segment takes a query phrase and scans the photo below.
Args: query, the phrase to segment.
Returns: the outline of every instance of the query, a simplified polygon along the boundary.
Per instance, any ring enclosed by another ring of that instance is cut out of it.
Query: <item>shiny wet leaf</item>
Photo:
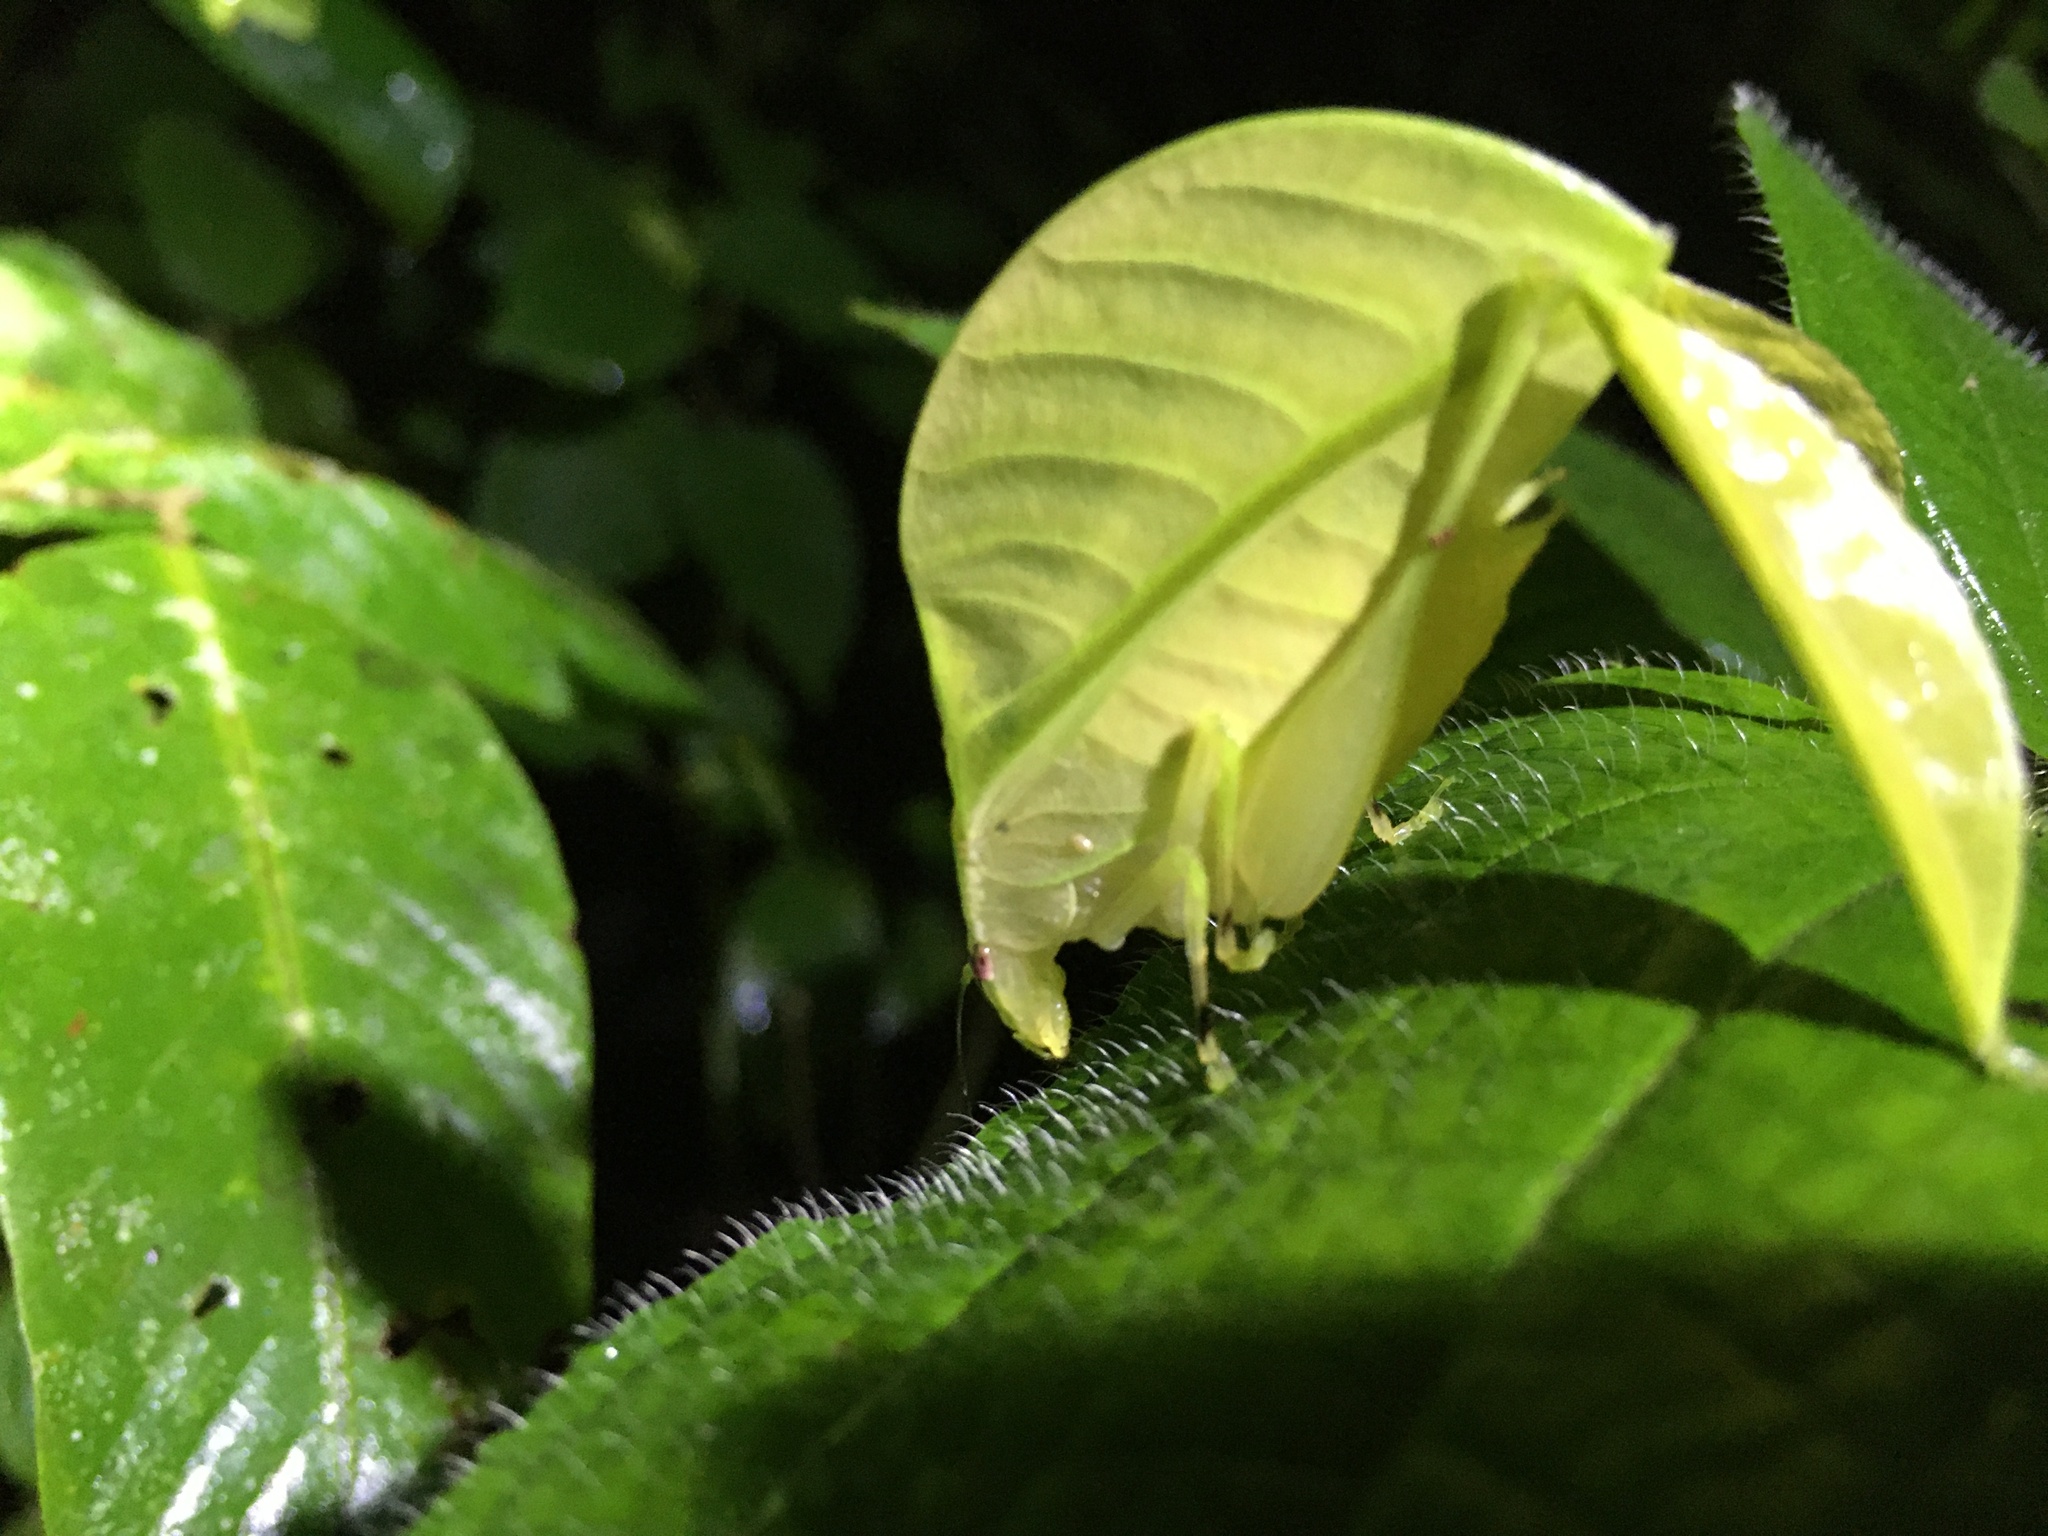
[[[245,562],[150,538],[108,538],[33,554],[0,589],[0,944],[11,958],[0,1028],[7,1150],[0,1193],[36,1385],[40,1500],[53,1531],[232,1530],[335,1517],[393,1494],[449,1429],[451,1412],[507,1379],[586,1305],[589,1194],[582,1116],[588,1076],[587,1006],[567,891],[542,810],[485,718],[457,689],[260,580]]]

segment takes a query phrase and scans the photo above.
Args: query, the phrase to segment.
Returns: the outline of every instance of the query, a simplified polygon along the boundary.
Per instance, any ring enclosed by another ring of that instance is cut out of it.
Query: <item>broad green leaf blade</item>
[[[586,1003],[569,898],[541,808],[479,711],[456,690],[256,580],[241,562],[150,539],[109,539],[32,555],[0,589],[0,940],[10,971],[0,1010],[0,1115],[8,1142],[0,1198],[36,1378],[40,1498],[53,1531],[273,1529],[335,1517],[388,1493],[448,1429],[451,1410],[535,1354],[584,1304],[590,1191],[581,1135],[589,1069]]]
[[[1715,1531],[1954,1530],[1925,1491],[1904,1520],[1856,1518],[1902,1488],[1957,1488],[1974,1514],[1996,1495],[2026,1513],[2048,1496],[2041,1460],[1990,1411],[2041,1368],[2026,1318],[2042,1303],[2048,1156],[2037,1099],[1985,1079],[1954,1044],[1958,1026],[1854,774],[1820,731],[1638,704],[1506,720],[1439,738],[1392,797],[1411,811],[1440,783],[1453,783],[1451,816],[1396,849],[1364,844],[1294,946],[1220,996],[1248,1022],[1222,1028],[1240,1080],[1219,1096],[1200,1082],[1176,955],[1161,956],[1045,1095],[1000,1114],[950,1163],[867,1194],[789,1211],[678,1297],[652,1302],[596,1341],[419,1526],[421,1536],[1016,1530],[1585,1531]],[[2028,996],[2048,988],[2048,926],[2037,908],[2021,958]],[[1839,1347],[1801,1352],[1793,1326],[1812,1317]],[[1696,1514],[1699,1468],[1720,1502]]]
[[[302,599],[318,604],[415,664],[445,671],[487,696],[554,719],[572,712],[578,680],[618,691],[630,702],[668,709],[694,708],[695,688],[651,639],[596,598],[577,593],[386,481],[344,472],[327,461],[249,441],[160,441],[141,433],[62,436],[43,453],[0,479],[0,528],[26,533],[65,528],[104,533],[178,516],[204,541],[247,559],[272,581]]]
[[[1863,776],[1935,945],[1973,1049],[1992,1069],[2048,1078],[2048,1068],[2012,1044],[2004,1027],[2005,986],[2019,904],[2027,794],[2018,738],[1996,662],[1935,551],[1909,523],[1866,459],[1799,395],[1769,379],[1752,361],[1626,297],[1599,305],[1629,386],[1707,503]]]
[[[130,173],[147,232],[166,278],[183,297],[234,321],[252,325],[277,319],[302,300],[321,272],[312,215],[292,184],[220,124],[166,113],[147,120],[138,132]]]
[[[1576,525],[1654,599],[1672,626],[1713,654],[1766,681],[1798,680],[1797,669],[1708,513],[1691,490],[1615,442],[1584,428],[1567,436],[1550,461],[1567,472],[1555,493]]]
[[[1907,464],[1906,509],[1966,594],[1998,659],[2024,736],[2036,752],[2048,751],[2048,520],[2048,375],[2016,345],[1978,301],[1877,225],[1815,152],[1795,146],[1771,104],[1752,93],[1738,98],[1737,124],[1784,260],[1795,320],[1858,374],[1890,421]]]
[[[108,425],[134,421],[167,433],[244,433],[254,429],[254,409],[245,388],[230,366],[209,346],[179,334],[127,305],[91,267],[69,250],[32,234],[0,235],[0,371],[13,381],[0,400],[10,416],[20,403],[33,404],[45,385],[67,390],[81,403],[70,412],[66,425]],[[100,404],[115,420],[93,419]]]
[[[470,129],[461,98],[436,61],[374,0],[321,0],[315,29],[298,40],[273,27],[245,22],[222,30],[208,17],[209,0],[154,0],[157,9],[229,74],[326,145],[341,160],[366,196],[410,239],[422,243],[437,233],[463,184],[469,161]]]

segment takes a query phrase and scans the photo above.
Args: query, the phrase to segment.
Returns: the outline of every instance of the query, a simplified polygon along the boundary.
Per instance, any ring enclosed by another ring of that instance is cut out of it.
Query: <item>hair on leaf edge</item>
[[[1743,112],[1756,114],[1828,187],[1882,245],[1941,290],[1998,341],[2014,351],[2026,366],[2039,369],[2048,364],[2037,347],[2036,334],[2016,327],[1986,298],[1885,220],[1874,204],[1820,143],[1797,134],[1775,97],[1753,85],[1741,81],[1731,88],[1728,108],[1731,121]],[[1763,191],[1745,155],[1745,174],[1757,197],[1761,211]]]

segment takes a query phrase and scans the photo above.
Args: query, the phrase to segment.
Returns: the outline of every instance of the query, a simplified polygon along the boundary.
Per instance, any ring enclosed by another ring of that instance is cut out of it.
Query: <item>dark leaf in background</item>
[[[481,343],[484,357],[568,387],[607,395],[660,378],[691,351],[698,331],[689,292],[694,275],[679,228],[658,206],[635,208],[610,200],[586,199],[518,223],[505,232],[497,312]]]
[[[145,227],[166,279],[188,301],[237,322],[257,323],[276,319],[295,306],[313,284],[320,270],[313,220],[293,185],[220,125],[190,118],[157,116],[140,125],[131,172]]]
[[[881,942],[881,926],[872,889],[862,872],[842,862],[814,856],[800,856],[777,862],[753,883],[740,906],[735,940],[745,946],[753,963],[775,978],[810,978],[837,966],[871,958]]]
[[[268,335],[236,348],[235,361],[257,396],[264,434],[276,441],[346,459],[359,467],[372,467],[383,454],[359,432],[353,397],[345,380],[312,349],[287,337]]]
[[[828,460],[807,438],[788,428],[719,423],[696,425],[686,454],[670,465],[670,489],[677,499],[686,549],[713,574],[732,609],[756,632],[812,703],[821,704],[830,694],[853,635],[861,600],[861,546],[850,498]]]
[[[574,390],[608,394],[658,378],[689,356],[699,335],[693,295],[701,266],[695,240],[656,188],[628,174],[595,150],[542,119],[487,101],[477,113],[475,186],[497,219],[478,254],[497,284],[496,315],[481,341],[483,356]]]
[[[210,18],[205,0],[153,0],[158,9],[230,75],[326,145],[344,163],[364,193],[407,239],[423,243],[441,228],[469,170],[470,128],[460,95],[437,63],[390,15],[369,0],[322,0],[317,30],[299,41],[251,21],[220,27]]]
[[[474,525],[529,550],[551,565],[609,586],[626,586],[656,573],[672,561],[683,538],[673,478],[690,449],[691,430],[679,407],[656,400],[593,432],[565,438],[502,438],[487,451],[475,481],[470,517]]]
[[[685,554],[709,571],[734,614],[757,635],[814,704],[828,696],[859,615],[860,549],[850,499],[832,466],[808,440],[790,429],[694,420],[670,401],[654,401],[593,432],[559,439],[503,439],[487,454],[471,513],[478,526],[527,548],[553,566],[610,585],[628,585],[657,573]]]
[[[1798,680],[1798,671],[1704,506],[1688,487],[1615,442],[1584,428],[1574,431],[1552,455],[1551,463],[1567,471],[1554,493],[1575,525],[1654,600],[1667,621],[1717,660],[1765,681]]]
[[[2024,145],[2038,157],[2048,161],[2048,100],[2030,69],[2017,58],[2002,56],[1994,58],[1979,77],[1976,99],[1981,116]]]
[[[1908,512],[1934,543],[1969,600],[2002,668],[2024,739],[2035,752],[2048,751],[2048,373],[2006,335],[1978,301],[1867,218],[1848,191],[1801,152],[1768,102],[1751,92],[1738,95],[1737,125],[1780,246],[1797,323],[1838,355],[1863,380],[1892,425],[1905,458]]]
[[[1697,682],[1641,671],[1637,698],[1496,721],[1439,739],[1390,795],[1406,811],[1448,782],[1452,815],[1395,849],[1365,843],[1289,949],[1219,993],[1236,1086],[1204,1089],[1178,953],[1163,953],[1044,1097],[999,1113],[953,1161],[860,1199],[797,1208],[682,1294],[636,1312],[594,1344],[418,1528],[422,1534],[949,1531],[1014,1530],[1559,1531],[1698,1531],[1955,1531],[2048,1498],[2027,1394],[2048,1360],[2023,1320],[2044,1304],[2048,1163],[2038,1098],[1986,1080],[1958,1049],[1952,1011],[1852,771],[1819,728],[1652,700]],[[2048,928],[2036,903],[2022,944],[2020,993],[2048,991]],[[1774,693],[1738,678],[1707,678],[1756,702]]]
[[[790,199],[761,199],[714,207],[702,216],[707,254],[707,277],[714,285],[770,315],[799,337],[820,342],[843,339],[853,327],[847,311],[852,301],[877,289],[877,278],[870,263],[852,243],[805,205]]]

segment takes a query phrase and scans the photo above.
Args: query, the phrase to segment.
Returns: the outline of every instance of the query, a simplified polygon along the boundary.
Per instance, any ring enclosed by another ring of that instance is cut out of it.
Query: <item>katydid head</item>
[[[1022,951],[978,943],[971,950],[971,972],[1008,1027],[1026,1048],[1049,1059],[1062,1059],[1068,1054],[1071,1019],[1064,995],[1064,973],[1048,953]]]

